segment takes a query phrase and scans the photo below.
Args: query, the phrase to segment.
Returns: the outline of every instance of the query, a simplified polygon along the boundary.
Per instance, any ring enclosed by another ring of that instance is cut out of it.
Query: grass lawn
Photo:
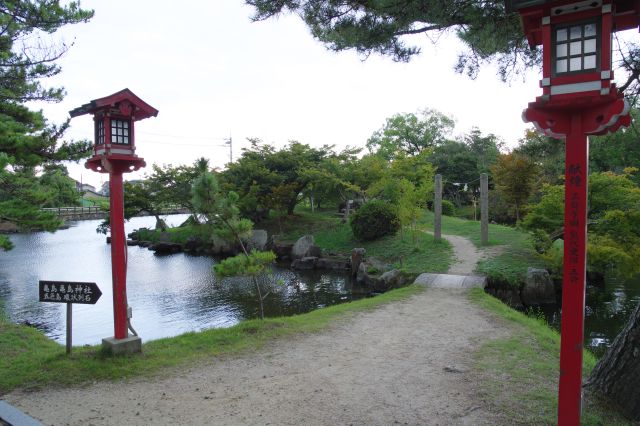
[[[297,316],[244,321],[234,327],[188,333],[175,337],[156,340],[144,343],[141,354],[113,357],[103,353],[100,346],[74,347],[71,356],[66,355],[64,346],[50,340],[33,328],[9,322],[6,318],[0,317],[0,396],[15,388],[32,389],[50,385],[77,385],[97,380],[109,380],[154,374],[159,374],[167,368],[184,366],[220,355],[237,353],[246,350],[256,350],[270,340],[297,333],[309,333],[321,330],[334,321],[356,312],[375,308],[386,303],[404,299],[425,289],[418,286],[411,286],[391,291],[379,296],[324,308],[305,314]]]
[[[328,251],[348,255],[353,248],[360,247],[365,248],[367,256],[373,256],[409,273],[418,274],[424,272],[446,272],[452,262],[453,252],[450,244],[446,241],[435,242],[432,235],[418,231],[414,233],[409,230],[405,230],[404,235],[398,233],[394,236],[388,236],[377,240],[364,242],[359,241],[354,238],[348,223],[342,223],[340,219],[330,212],[315,212],[299,209],[293,217],[282,221],[282,232],[280,236],[281,240],[294,242],[303,235],[312,234],[317,245]],[[272,220],[259,226],[266,225],[267,231],[278,233],[279,228],[276,219]]]
[[[474,354],[476,367],[482,375],[482,398],[504,415],[511,424],[552,425],[557,423],[557,387],[559,372],[560,335],[542,320],[527,316],[506,306],[502,302],[479,289],[475,289],[470,292],[470,299],[484,309],[494,313],[512,325],[514,332],[510,338],[488,341]],[[629,423],[613,409],[591,395],[585,398],[581,425],[625,425]],[[592,353],[585,349],[583,357],[583,372],[585,379],[596,363],[596,359]]]

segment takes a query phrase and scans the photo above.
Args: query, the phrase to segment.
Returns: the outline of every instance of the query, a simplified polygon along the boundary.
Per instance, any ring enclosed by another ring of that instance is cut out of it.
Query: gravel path
[[[50,389],[31,393],[15,392],[5,396],[7,401],[35,418],[52,425],[337,425],[462,425],[501,424],[500,416],[482,402],[476,391],[482,378],[473,368],[472,352],[484,341],[508,335],[509,331],[490,315],[469,303],[464,291],[428,289],[405,301],[388,304],[372,311],[355,314],[338,322],[323,332],[277,340],[258,352],[213,359],[196,367],[168,372],[161,377],[112,382],[101,382],[82,388]]]

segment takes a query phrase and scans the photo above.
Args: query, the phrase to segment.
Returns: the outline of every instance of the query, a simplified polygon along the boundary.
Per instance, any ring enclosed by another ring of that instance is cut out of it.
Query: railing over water
[[[79,220],[102,219],[107,217],[109,212],[101,207],[99,206],[73,206],[69,207],[42,208],[41,211],[51,213],[62,219],[69,220]],[[177,206],[169,206],[162,209],[162,215],[192,213],[188,210]],[[149,215],[145,211],[137,216],[142,216]]]
[[[99,219],[107,217],[108,212],[97,206],[73,206],[71,207],[42,208],[41,211],[51,213],[63,219]]]

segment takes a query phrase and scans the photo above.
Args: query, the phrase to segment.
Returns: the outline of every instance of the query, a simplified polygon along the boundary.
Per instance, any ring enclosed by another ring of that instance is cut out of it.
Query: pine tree
[[[88,155],[91,145],[89,141],[73,142],[62,142],[61,138],[69,125],[68,121],[59,125],[49,123],[40,111],[32,111],[24,103],[31,101],[57,102],[63,98],[64,92],[63,88],[46,88],[41,81],[60,73],[60,68],[55,62],[69,49],[68,45],[44,41],[64,25],[86,22],[93,16],[93,11],[81,10],[79,2],[72,2],[65,6],[56,0],[10,0],[0,2],[0,221],[12,223],[23,229],[37,229],[54,230],[58,225],[57,219],[40,211],[40,207],[46,204],[48,198],[37,183],[37,172],[41,166],[67,160],[78,160]],[[0,236],[0,248],[11,249],[11,242],[4,236]]]

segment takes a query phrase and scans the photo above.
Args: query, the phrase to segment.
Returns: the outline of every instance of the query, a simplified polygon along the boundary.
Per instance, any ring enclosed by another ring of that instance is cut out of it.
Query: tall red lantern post
[[[533,123],[538,130],[546,135],[566,141],[564,247],[558,423],[562,425],[579,425],[582,396],[582,354],[583,350],[586,266],[588,153],[588,135],[599,135],[615,131],[630,124],[629,107],[612,81],[611,56],[612,32],[639,27],[640,3],[636,1],[596,0],[579,1],[507,0],[507,11],[519,11],[525,35],[531,47],[542,45],[543,61],[543,77],[540,84],[544,93],[523,112],[524,121]]]
[[[128,89],[125,89],[106,97],[94,100],[71,111],[71,118],[87,114],[93,114],[95,126],[95,137],[94,154],[85,164],[86,168],[102,173],[109,173],[112,276],[114,316],[114,337],[103,339],[103,346],[107,347],[114,353],[140,352],[141,348],[141,340],[137,335],[129,336],[128,331],[128,321],[129,317],[126,288],[127,252],[124,223],[123,174],[140,169],[146,165],[143,158],[138,157],[135,153],[134,123],[145,118],[157,116],[158,111],[143,101]]]

